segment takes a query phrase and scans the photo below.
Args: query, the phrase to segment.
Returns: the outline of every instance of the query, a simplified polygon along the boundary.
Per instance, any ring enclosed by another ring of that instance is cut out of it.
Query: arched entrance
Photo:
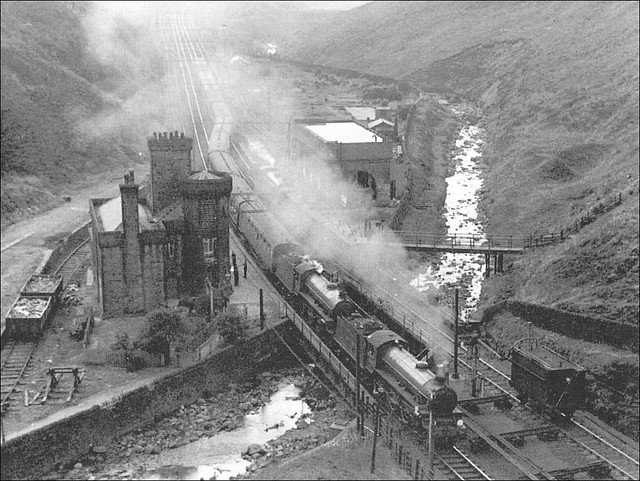
[[[377,200],[377,187],[376,182],[373,176],[369,172],[363,171],[357,171],[357,183],[361,188],[366,189],[371,189],[372,200]]]

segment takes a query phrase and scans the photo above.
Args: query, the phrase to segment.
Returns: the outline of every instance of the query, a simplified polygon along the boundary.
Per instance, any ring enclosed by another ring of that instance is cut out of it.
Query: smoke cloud
[[[83,135],[93,138],[112,138],[126,142],[143,143],[147,135],[154,130],[162,130],[165,109],[162,100],[162,84],[164,72],[162,44],[158,32],[153,30],[151,2],[88,2],[88,10],[83,22],[87,43],[87,53],[101,65],[99,77],[94,83],[102,92],[103,103],[99,108],[80,106],[68,113],[76,118],[76,130]]]

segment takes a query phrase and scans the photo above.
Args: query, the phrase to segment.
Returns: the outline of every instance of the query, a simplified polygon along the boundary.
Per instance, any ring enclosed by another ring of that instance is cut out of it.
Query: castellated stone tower
[[[140,245],[138,237],[140,229],[140,223],[138,205],[138,193],[139,185],[135,183],[134,170],[130,170],[124,177],[124,183],[119,185],[121,195],[123,238],[123,247],[122,251],[123,263],[126,267],[123,271],[124,283],[126,291],[126,298],[122,300],[125,312],[132,313],[144,311],[144,300]]]
[[[180,200],[180,182],[189,176],[191,171],[191,153],[193,144],[192,139],[177,131],[168,133],[154,133],[152,137],[148,137],[147,142],[151,160],[151,196],[152,212],[154,216],[167,207]]]
[[[194,296],[206,292],[206,278],[209,278],[214,287],[223,287],[229,280],[225,276],[229,271],[229,202],[232,189],[232,178],[227,172],[209,172],[201,171],[194,173],[182,181],[182,210],[184,219],[183,286]]]

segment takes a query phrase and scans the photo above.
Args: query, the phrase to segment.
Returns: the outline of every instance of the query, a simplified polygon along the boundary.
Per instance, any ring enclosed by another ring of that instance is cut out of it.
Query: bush
[[[170,363],[170,351],[171,343],[177,339],[184,331],[184,327],[182,318],[178,312],[174,310],[157,310],[148,315],[145,330],[140,338],[133,346],[155,354],[163,354],[165,359],[165,363]]]
[[[222,315],[219,321],[219,333],[226,342],[230,344],[238,344],[247,340],[248,336],[249,326],[247,318],[243,315],[237,314]]]

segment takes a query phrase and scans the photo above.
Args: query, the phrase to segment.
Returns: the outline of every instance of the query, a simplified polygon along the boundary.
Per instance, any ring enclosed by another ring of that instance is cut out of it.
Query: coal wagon
[[[43,333],[47,323],[52,315],[54,301],[52,296],[20,296],[14,303],[6,318],[6,330],[4,335],[9,339],[32,341],[39,339]]]
[[[21,291],[21,297],[52,297],[52,309],[56,308],[61,298],[63,290],[63,277],[58,275],[54,275],[34,274],[25,283]]]

